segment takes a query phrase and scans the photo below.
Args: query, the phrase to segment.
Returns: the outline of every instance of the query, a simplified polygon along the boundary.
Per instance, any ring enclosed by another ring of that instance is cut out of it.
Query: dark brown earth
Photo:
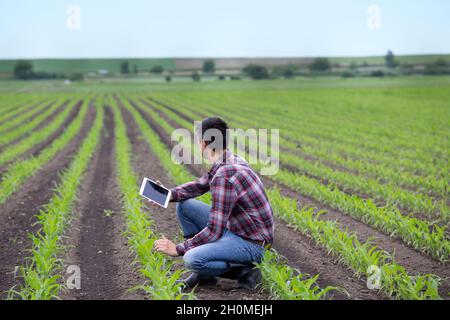
[[[300,270],[301,272],[313,275],[320,273],[318,284],[322,287],[331,286],[338,286],[344,289],[348,292],[349,296],[341,293],[335,293],[334,299],[384,299],[387,298],[373,291],[367,289],[365,281],[354,278],[352,272],[344,266],[339,264],[333,259],[328,256],[324,249],[317,247],[307,238],[301,235],[290,227],[283,221],[276,219],[276,226],[274,248],[280,253],[288,259],[290,265]],[[161,138],[162,141],[169,141],[163,130],[150,117],[144,117]],[[158,230],[164,229],[168,219],[166,212],[165,217],[160,226],[158,224]],[[197,176],[201,173],[198,168],[188,167],[193,174]],[[151,171],[144,171],[142,176],[149,176]],[[164,170],[159,168],[157,177],[159,177]],[[145,157],[145,160],[152,156],[150,152]],[[166,185],[171,186],[171,184],[159,179]],[[150,163],[157,163],[156,159]],[[169,225],[173,225],[172,221]]]
[[[124,218],[122,214],[121,199],[116,177],[115,142],[113,114],[111,108],[107,107],[105,111],[105,119],[101,142],[90,165],[82,184],[66,244],[71,247],[68,254],[64,259],[66,266],[75,265],[80,266],[81,276],[81,289],[68,290],[63,296],[64,299],[94,299],[98,300],[109,299],[144,299],[145,295],[138,291],[131,293],[127,291],[143,282],[134,272],[126,238],[122,235],[125,229]]]
[[[41,151],[51,144],[57,137],[61,135],[61,133],[65,131],[67,127],[73,120],[79,112],[81,107],[82,101],[80,100],[73,106],[68,116],[64,121],[61,126],[46,139],[42,142],[33,146],[33,147],[17,157],[17,159],[23,159],[27,158],[31,156],[35,156],[39,155]],[[4,173],[9,164],[14,161],[10,161],[0,166],[0,175]],[[63,103],[65,105],[61,107],[66,107],[67,103]],[[53,118],[57,114],[52,114]],[[36,127],[35,130],[39,130]]]
[[[23,259],[31,253],[28,250],[33,246],[27,234],[33,233],[37,231],[37,226],[32,224],[36,221],[35,216],[38,212],[40,208],[49,202],[53,194],[54,188],[59,180],[59,172],[68,166],[72,158],[78,149],[92,124],[95,117],[95,109],[90,107],[87,118],[80,131],[70,143],[50,161],[46,164],[32,177],[27,180],[17,193],[14,194],[4,203],[0,205],[0,297],[5,297],[4,292],[10,289],[14,284],[14,273],[15,267],[24,263]]]

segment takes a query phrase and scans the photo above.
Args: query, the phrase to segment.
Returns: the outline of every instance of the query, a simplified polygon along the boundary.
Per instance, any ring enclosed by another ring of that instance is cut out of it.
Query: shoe
[[[243,289],[253,289],[261,282],[262,276],[260,270],[252,266],[246,265],[234,265],[232,264],[229,270],[220,276],[221,277],[233,280],[237,280],[238,284],[238,288]]]
[[[238,288],[241,289],[254,289],[260,282],[261,284],[262,276],[260,269],[256,268],[253,268],[242,277],[238,280]]]
[[[217,277],[206,275],[201,275],[197,273],[194,272],[187,278],[183,280],[177,280],[176,283],[182,283],[185,288],[192,288],[196,286],[212,286],[216,285],[218,281]]]

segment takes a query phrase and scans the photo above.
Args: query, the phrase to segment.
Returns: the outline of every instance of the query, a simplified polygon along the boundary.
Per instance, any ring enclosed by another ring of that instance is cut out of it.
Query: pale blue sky
[[[450,1],[446,0],[316,0],[312,1],[290,0],[166,0],[162,1],[144,0],[110,1],[104,0],[0,0],[0,58],[87,57],[209,57],[302,56],[349,56],[382,55],[390,48],[397,54],[450,53]],[[81,30],[70,31],[66,26],[66,6],[77,3],[81,9]],[[367,7],[375,3],[381,10],[381,30],[372,30],[367,27]]]

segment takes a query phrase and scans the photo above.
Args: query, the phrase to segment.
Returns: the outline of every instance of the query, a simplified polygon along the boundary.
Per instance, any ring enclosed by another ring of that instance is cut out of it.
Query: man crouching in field
[[[186,267],[194,272],[182,282],[185,287],[193,287],[197,285],[215,285],[218,277],[237,280],[239,288],[254,288],[262,278],[259,269],[254,268],[254,263],[259,263],[262,259],[265,247],[273,242],[274,223],[272,209],[261,181],[245,160],[231,153],[227,148],[227,125],[221,118],[211,117],[203,120],[201,126],[196,131],[200,138],[199,142],[203,153],[212,166],[208,173],[198,179],[173,188],[171,201],[177,202],[177,212],[178,220],[186,240],[182,243],[176,245],[170,240],[163,238],[155,242],[155,250],[171,256],[183,256]],[[205,134],[209,129],[219,133],[222,137],[222,143],[218,148],[214,135],[210,141],[204,140]],[[204,194],[210,190],[212,197],[212,207],[194,198]]]

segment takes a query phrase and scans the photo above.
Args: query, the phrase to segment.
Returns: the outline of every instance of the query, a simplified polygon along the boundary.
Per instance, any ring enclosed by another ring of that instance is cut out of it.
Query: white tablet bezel
[[[165,186],[160,186],[169,192],[168,193],[166,200],[166,204],[162,205],[151,199],[147,197],[143,194],[144,189],[147,182],[148,181],[153,182],[151,183],[157,184],[156,182],[148,178],[144,177],[141,185],[139,194],[143,197],[150,200],[154,203],[162,207],[167,208],[171,198],[171,190],[164,187]]]

